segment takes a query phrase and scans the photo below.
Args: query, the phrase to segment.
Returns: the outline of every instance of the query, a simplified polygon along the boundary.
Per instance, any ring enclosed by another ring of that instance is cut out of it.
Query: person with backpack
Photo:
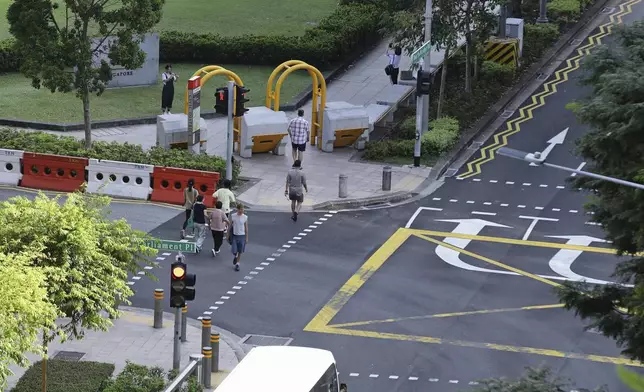
[[[189,219],[191,218],[193,210],[192,209],[195,202],[199,193],[194,187],[194,180],[189,178],[187,186],[184,190],[184,197],[185,219],[181,232],[181,239],[184,239],[186,234],[186,229],[188,225]]]
[[[206,207],[203,202],[205,197],[202,195],[198,195],[192,209],[192,214],[193,222],[195,230],[196,250],[197,253],[200,253],[206,236]]]

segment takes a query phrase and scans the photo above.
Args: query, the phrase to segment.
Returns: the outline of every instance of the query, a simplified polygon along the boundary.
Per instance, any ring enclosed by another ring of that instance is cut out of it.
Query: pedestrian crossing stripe
[[[601,45],[603,38],[612,33],[613,26],[623,24],[622,17],[632,13],[632,6],[641,2],[643,0],[631,0],[619,6],[619,12],[610,15],[609,22],[599,26],[599,32],[588,37],[588,44],[578,48],[576,55],[566,60],[566,66],[555,72],[553,79],[543,85],[542,91],[537,94],[532,95],[530,103],[520,108],[518,117],[507,122],[505,131],[493,134],[493,142],[480,150],[480,156],[473,160],[467,163],[467,169],[461,174],[456,177],[459,179],[466,179],[480,174],[482,165],[491,161],[495,158],[495,152],[499,149],[508,145],[508,137],[509,137],[521,131],[521,124],[533,118],[533,113],[535,109],[542,107],[546,104],[545,98],[557,93],[557,86],[567,81],[570,73],[580,68],[580,60],[585,56],[590,54],[591,49]]]

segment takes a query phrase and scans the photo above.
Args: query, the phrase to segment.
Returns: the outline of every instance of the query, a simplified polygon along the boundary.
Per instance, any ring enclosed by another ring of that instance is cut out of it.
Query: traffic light
[[[215,93],[216,103],[214,108],[217,114],[221,114],[228,115],[228,87],[223,87],[221,88],[217,88]]]
[[[170,305],[174,308],[181,308],[185,306],[187,301],[192,301],[195,297],[195,290],[194,286],[196,283],[196,276],[193,274],[187,274],[187,266],[183,261],[182,257],[178,255],[177,261],[171,264],[171,286]]]
[[[245,94],[249,92],[250,90],[242,86],[235,84],[235,97],[236,101],[235,110],[235,117],[240,117],[244,115],[249,109],[245,108],[244,104],[250,100],[246,98]]]
[[[421,68],[418,72],[417,77],[416,94],[417,96],[428,95],[430,94],[431,86],[431,73],[428,71],[423,71]]]

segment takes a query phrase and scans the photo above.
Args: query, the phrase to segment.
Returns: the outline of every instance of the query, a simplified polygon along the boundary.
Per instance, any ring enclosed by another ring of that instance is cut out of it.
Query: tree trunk
[[[90,105],[89,90],[85,87],[82,92],[83,110],[84,119],[85,141],[85,148],[87,149],[91,148],[92,139],[91,128]]]
[[[466,55],[465,74],[466,72],[465,79],[465,91],[470,94],[472,90],[472,79],[471,81],[472,72],[471,68],[472,64],[472,40],[471,33],[469,30],[466,34]]]
[[[47,332],[43,331],[43,340],[44,354],[43,359],[41,363],[42,381],[42,392],[47,392],[47,355],[48,351],[47,344],[47,338],[46,333]]]
[[[446,84],[447,69],[448,65],[449,57],[451,49],[451,45],[447,45],[445,49],[443,64],[442,63],[441,77],[437,107],[437,113],[436,117],[437,119],[441,118],[442,114],[442,110],[444,101],[444,96]]]
[[[474,85],[479,79],[479,74],[480,68],[479,55],[478,46],[475,45],[476,49],[473,58],[473,77]]]

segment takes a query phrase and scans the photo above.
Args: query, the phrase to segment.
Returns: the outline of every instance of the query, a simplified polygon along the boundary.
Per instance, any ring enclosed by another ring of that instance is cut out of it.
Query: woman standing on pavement
[[[244,213],[244,208],[243,204],[239,203],[237,205],[237,211],[231,215],[232,230],[228,230],[228,240],[231,244],[231,249],[234,256],[233,263],[236,271],[240,271],[240,259],[245,250],[245,246],[248,241],[248,218]]]
[[[181,232],[181,239],[185,238],[185,231],[187,227],[190,218],[192,214],[192,209],[195,201],[199,195],[198,191],[194,187],[194,180],[189,178],[187,186],[184,190],[184,197],[185,219]]]
[[[216,209],[212,210],[209,217],[209,222],[214,242],[214,247],[212,251],[213,256],[216,256],[220,251],[220,249],[223,243],[224,236],[224,232],[229,225],[229,221],[226,215],[222,209],[223,204],[219,199],[216,203]]]
[[[163,85],[162,94],[162,114],[169,114],[172,107],[174,95],[174,84],[178,79],[178,75],[172,72],[172,67],[169,63],[165,68],[166,72],[162,73],[162,81]]]

